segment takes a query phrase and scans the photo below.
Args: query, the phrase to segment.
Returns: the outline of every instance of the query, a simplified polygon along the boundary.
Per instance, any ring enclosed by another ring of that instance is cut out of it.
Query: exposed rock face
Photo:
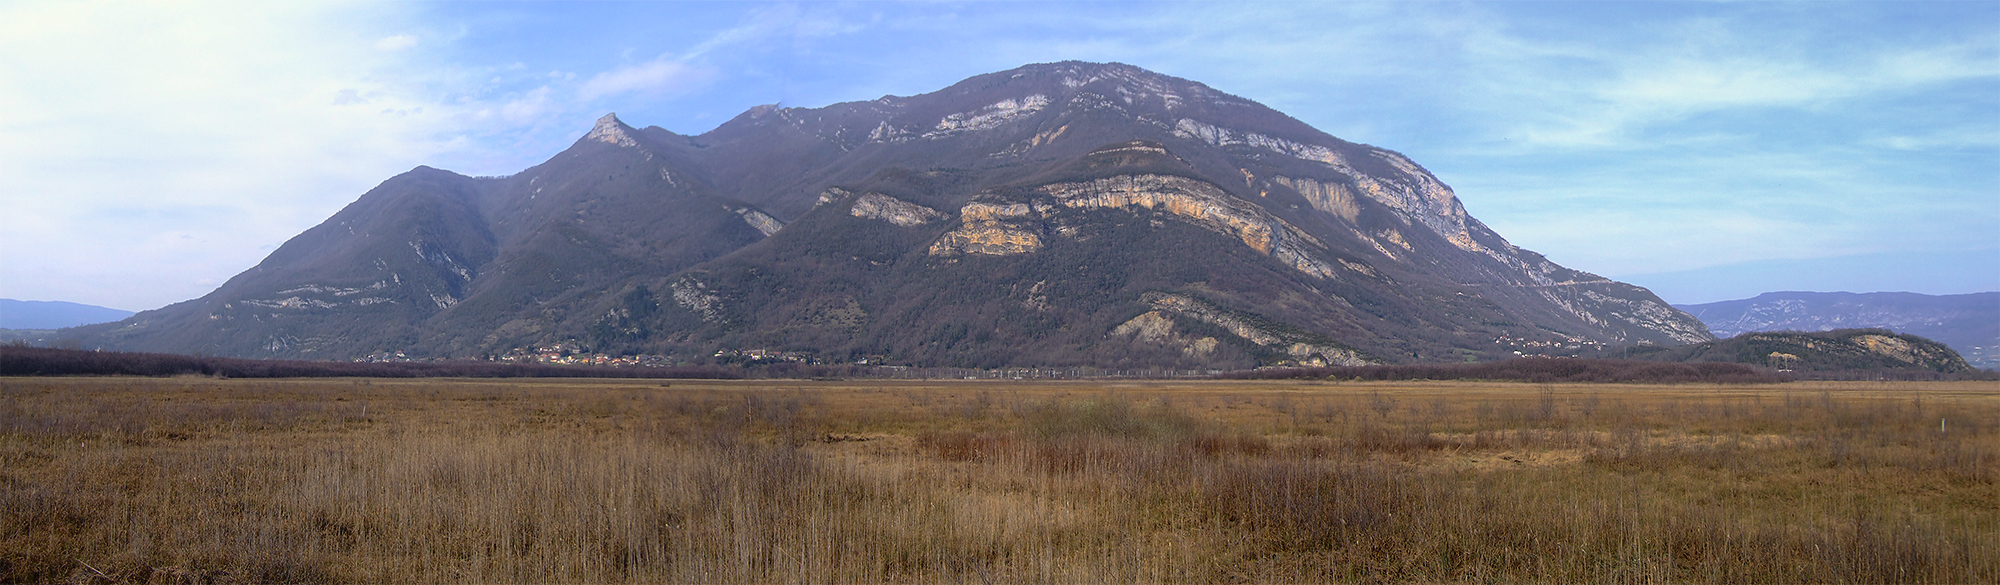
[[[1207,303],[1186,296],[1162,293],[1148,293],[1144,299],[1158,311],[1219,326],[1250,343],[1278,350],[1295,359],[1297,364],[1320,366],[1348,366],[1376,363],[1350,348],[1342,347],[1321,337],[1297,332],[1276,331],[1254,325],[1245,317],[1220,310]]]
[[[1214,231],[1234,236],[1253,249],[1277,259],[1303,273],[1319,278],[1333,278],[1334,270],[1311,252],[1323,248],[1323,244],[1289,224],[1240,199],[1232,197],[1209,183],[1174,176],[1137,175],[1105,178],[1083,183],[1065,183],[1042,186],[1040,191],[1056,198],[1067,208],[1131,208],[1163,209]]]
[[[672,283],[672,299],[680,306],[696,313],[705,322],[716,322],[721,320],[720,309],[720,298],[707,289],[707,285],[692,277],[684,277]]]
[[[1853,337],[1854,342],[1858,343],[1870,351],[1896,360],[1915,363],[1921,358],[1912,344],[1902,339],[1885,335],[1872,334]]]
[[[745,222],[766,236],[770,236],[783,227],[784,223],[769,215],[755,209],[746,208],[737,210],[738,214],[742,216]]]
[[[1370,198],[1403,212],[1456,246],[1469,252],[1486,252],[1474,238],[1468,225],[1469,219],[1463,207],[1451,189],[1400,154],[1384,151],[1370,153],[1401,171],[1400,179],[1383,180],[1348,169],[1360,190]],[[1504,249],[1487,252],[1495,255],[1511,252],[1512,245],[1507,245]]]
[[[1353,192],[1346,185],[1336,182],[1322,182],[1309,178],[1295,179],[1283,176],[1274,176],[1274,181],[1296,191],[1306,198],[1315,208],[1351,223],[1359,221],[1360,208]]]
[[[1237,131],[1185,118],[1176,122],[1175,131],[1178,136],[1197,139],[1218,146],[1241,145],[1266,149],[1298,159],[1320,163],[1345,177],[1362,195],[1402,213],[1403,217],[1422,225],[1465,251],[1490,253],[1503,260],[1506,250],[1487,251],[1475,238],[1462,205],[1448,187],[1400,154],[1379,150],[1369,151],[1368,155],[1400,171],[1399,175],[1379,176],[1358,171],[1346,156],[1331,148],[1248,132]],[[1358,218],[1359,210],[1354,206],[1353,193],[1343,184],[1276,176],[1280,183],[1299,191],[1317,208],[1352,222]]]
[[[1198,358],[1212,355],[1221,344],[1215,337],[1203,337],[1192,339],[1177,334],[1172,320],[1160,311],[1150,311],[1133,318],[1113,329],[1110,335],[1114,337],[1129,337],[1138,342],[1173,346],[1178,348],[1184,356]]]
[[[960,209],[961,227],[943,235],[929,250],[932,255],[971,253],[1002,255],[1027,253],[1041,247],[1042,235],[1050,231],[1044,221],[1064,209],[1124,209],[1139,208],[1163,210],[1209,230],[1232,236],[1256,251],[1272,257],[1301,272],[1317,278],[1333,278],[1335,269],[1316,257],[1325,246],[1306,233],[1246,201],[1232,197],[1212,184],[1177,176],[1148,174],[1115,176],[1084,182],[1041,185],[1036,192],[1054,199],[1029,203],[972,202]],[[1135,147],[1123,146],[1098,151],[1111,152]],[[1140,147],[1167,153],[1156,147]]]
[[[1111,335],[1116,336],[1132,336],[1139,341],[1159,343],[1172,338],[1173,334],[1173,322],[1159,311],[1149,311],[1123,323],[1112,330]]]
[[[1603,314],[1637,328],[1663,332],[1673,339],[1682,343],[1698,343],[1712,338],[1705,326],[1698,323],[1690,323],[1685,314],[1665,303],[1650,299],[1630,299],[1613,297],[1597,291],[1584,289],[1581,295],[1590,302],[1588,310],[1574,309],[1579,313],[1590,315]],[[1572,309],[1577,305],[1569,304]]]
[[[615,113],[608,113],[597,121],[593,129],[585,135],[584,140],[598,141],[621,147],[637,147],[638,143],[626,132],[628,128],[616,117]]]
[[[1242,132],[1212,125],[1191,119],[1182,118],[1176,122],[1174,129],[1176,136],[1195,139],[1217,146],[1244,145],[1272,150],[1284,155],[1325,164],[1339,168],[1346,168],[1344,157],[1336,151],[1324,146],[1301,143],[1286,139],[1273,137],[1253,132]]]
[[[959,254],[1010,255],[1032,252],[1043,245],[1040,231],[1039,214],[1027,204],[998,204],[977,201],[967,204],[960,210],[961,226],[943,235],[929,248],[928,253],[933,256],[943,256]]]
[[[244,299],[236,302],[246,305],[263,308],[282,309],[297,309],[308,308],[331,309],[340,307],[344,305],[363,306],[379,303],[394,303],[393,299],[377,296],[353,297],[364,293],[383,290],[389,286],[388,281],[378,281],[368,286],[348,288],[323,286],[314,284],[278,291],[277,295],[293,295],[299,293],[317,296],[321,298],[306,298],[298,296],[288,296],[282,299]],[[224,308],[234,308],[232,302]]]
[[[1019,100],[1007,99],[985,107],[975,112],[952,114],[939,121],[932,131],[924,135],[925,138],[937,138],[976,131],[992,129],[1013,120],[1038,112],[1050,103],[1046,95],[1029,95]]]
[[[887,221],[898,226],[909,227],[917,226],[947,217],[943,213],[923,206],[875,193],[864,193],[858,197],[850,210],[851,216]]]

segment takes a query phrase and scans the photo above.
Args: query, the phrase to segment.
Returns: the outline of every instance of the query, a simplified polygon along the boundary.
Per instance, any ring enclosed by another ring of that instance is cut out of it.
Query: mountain
[[[431,357],[495,356],[557,346],[616,354],[666,355],[684,363],[770,357],[950,366],[1154,366],[1235,368],[1259,365],[1458,361],[1499,357],[1521,348],[1692,343],[1714,339],[1700,322],[1638,287],[1562,267],[1515,246],[1469,215],[1449,187],[1400,153],[1335,138],[1268,107],[1196,83],[1125,65],[1063,62],[977,76],[936,92],[808,109],[758,106],[697,137],[632,126],[608,114],[567,151],[510,177],[474,178],[425,167],[391,178],[207,296],[77,332],[86,347],[260,357],[343,359],[394,352]]]
[[[25,301],[10,299],[0,299],[0,329],[23,330],[45,330],[116,321],[132,316],[134,312],[91,305],[60,301]]]
[[[1953,348],[1975,367],[1989,369],[2000,368],[2000,292],[1936,296],[1902,292],[1857,293],[1837,292],[1771,292],[1749,299],[1676,306],[1702,320],[1716,336],[1726,338],[1749,332],[1788,331],[1822,331],[1846,328],[1883,328],[1936,340]]]
[[[1824,332],[1751,332],[1720,340],[1674,347],[1653,346],[1628,348],[1621,357],[1674,362],[1726,362],[1759,365],[1787,371],[1918,371],[1942,373],[1970,372],[1974,369],[1959,354],[1943,344],[1914,335],[1900,334],[1884,329],[1840,329]]]

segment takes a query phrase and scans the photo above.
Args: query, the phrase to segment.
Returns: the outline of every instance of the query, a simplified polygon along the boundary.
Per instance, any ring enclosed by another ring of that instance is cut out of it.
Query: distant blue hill
[[[0,299],[0,329],[54,329],[121,320],[135,314],[131,311],[60,301],[25,301],[10,299]]]
[[[1901,292],[1862,293],[1834,292],[1769,292],[1750,299],[1675,306],[1703,321],[1716,337],[1726,339],[1747,332],[1796,331],[1809,332],[1853,328],[1885,328],[1942,342],[1961,354],[1972,366],[1989,369],[2000,368],[2000,291],[1938,296]]]

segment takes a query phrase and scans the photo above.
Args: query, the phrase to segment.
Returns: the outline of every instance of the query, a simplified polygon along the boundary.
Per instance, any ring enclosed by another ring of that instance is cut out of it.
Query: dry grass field
[[[1219,582],[2000,582],[2000,383],[1799,383],[1749,386],[1545,385],[1501,383],[680,381],[582,380],[223,380],[200,378],[0,378],[0,581],[13,582]]]

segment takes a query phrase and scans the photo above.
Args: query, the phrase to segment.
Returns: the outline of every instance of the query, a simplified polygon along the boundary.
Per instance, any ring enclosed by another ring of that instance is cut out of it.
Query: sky
[[[564,150],[609,111],[629,123],[697,135],[758,104],[806,107],[935,91],[967,77],[1033,63],[1073,60],[1129,63],[1258,101],[1341,138],[1400,151],[1452,186],[1470,213],[1513,242],[1564,265],[1647,287],[1674,304],[1720,301],[1785,290],[1951,294],[2000,290],[2000,2],[1476,2],[1062,3],[1056,2],[648,3],[56,2],[0,0],[0,298],[70,301],[140,311],[202,296],[391,176],[423,164],[476,176],[510,175]]]

